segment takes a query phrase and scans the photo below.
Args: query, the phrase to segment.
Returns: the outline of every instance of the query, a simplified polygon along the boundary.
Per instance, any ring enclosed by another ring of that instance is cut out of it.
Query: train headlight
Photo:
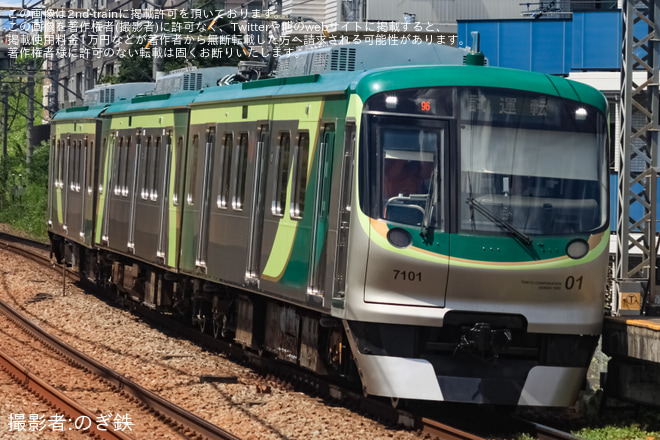
[[[409,246],[412,242],[412,237],[409,232],[401,228],[393,228],[388,231],[387,236],[389,243],[395,247],[400,248],[405,248]]]
[[[566,250],[567,254],[570,258],[577,259],[583,258],[589,252],[589,247],[588,243],[584,240],[580,239],[572,240],[568,245]]]

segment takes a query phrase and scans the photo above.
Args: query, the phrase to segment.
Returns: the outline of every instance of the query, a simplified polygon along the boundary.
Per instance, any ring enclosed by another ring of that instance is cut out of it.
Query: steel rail
[[[480,436],[469,433],[431,419],[426,418],[422,418],[422,431],[428,434],[432,437],[442,440],[485,440],[485,438]]]
[[[136,383],[105,366],[50,334],[39,326],[26,319],[4,301],[0,299],[0,311],[35,337],[50,346],[70,360],[105,380],[116,389],[133,397],[167,418],[180,424],[184,430],[188,429],[213,440],[240,440],[239,438],[201,418],[162,398]]]
[[[77,420],[82,417],[87,418],[90,422],[90,427],[82,431],[89,430],[90,434],[104,440],[133,440],[133,437],[127,435],[120,431],[105,429],[101,429],[98,422],[96,414],[71,399],[31,372],[3,351],[0,349],[0,367],[4,370],[17,382],[32,393],[61,411],[72,420]]]

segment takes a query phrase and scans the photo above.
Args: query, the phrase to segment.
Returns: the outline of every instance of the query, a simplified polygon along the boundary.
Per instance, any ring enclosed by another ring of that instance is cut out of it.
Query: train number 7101
[[[411,271],[399,270],[393,269],[394,276],[394,280],[398,280],[414,282],[421,282],[422,276],[422,272],[415,272]]]

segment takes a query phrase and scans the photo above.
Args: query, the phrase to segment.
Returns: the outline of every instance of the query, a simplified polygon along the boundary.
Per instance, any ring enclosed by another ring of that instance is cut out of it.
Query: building
[[[549,18],[570,17],[574,12],[588,10],[609,10],[617,8],[616,0],[543,1],[522,6],[519,0],[342,0],[228,0],[216,0],[218,11],[241,11],[245,24],[253,24],[246,33],[245,43],[260,50],[273,35],[263,30],[262,13],[267,10],[269,16],[282,18],[276,37],[283,37],[288,48],[323,41],[349,41],[384,36],[388,38],[417,38],[424,41],[462,46],[470,44],[457,37],[459,20],[529,20],[533,17]],[[44,42],[54,55],[49,63],[49,80],[44,88],[44,105],[54,110],[81,104],[83,93],[108,77],[117,75],[121,60],[118,56],[119,41],[125,38],[132,23],[140,21],[130,10],[155,11],[152,2],[105,0],[47,0],[44,8],[68,12],[44,21]],[[80,44],[74,45],[77,36],[86,36],[84,49],[91,55],[86,59],[69,56],[69,49],[80,50]],[[191,8],[193,0],[161,0],[164,8]],[[112,18],[119,10],[125,10],[124,19]],[[323,27],[330,33],[330,37],[323,37]],[[282,16],[293,18],[285,25]]]

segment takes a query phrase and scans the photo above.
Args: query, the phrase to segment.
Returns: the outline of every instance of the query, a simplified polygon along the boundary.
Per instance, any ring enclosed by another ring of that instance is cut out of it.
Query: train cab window
[[[175,153],[175,166],[174,187],[172,199],[173,206],[178,206],[180,180],[183,167],[181,163],[181,158],[183,146],[183,137],[179,135],[176,145],[174,155]]]
[[[442,175],[445,140],[445,132],[441,125],[437,126],[433,123],[417,124],[406,118],[388,117],[376,117],[371,121],[372,139],[376,143],[380,160],[375,175],[382,177],[374,179],[379,183],[375,186],[379,207],[378,214],[380,218],[393,222],[442,230],[443,224],[442,203],[438,203],[443,192],[442,185]]]
[[[217,207],[221,209],[226,209],[228,203],[230,188],[230,175],[232,159],[233,141],[233,133],[226,133],[221,148],[219,159],[220,159],[219,168],[220,172],[219,179],[219,193],[217,197]]]
[[[234,194],[232,200],[232,208],[237,211],[242,211],[244,202],[247,171],[247,161],[249,142],[248,133],[241,133],[237,147],[236,156],[236,182]]]
[[[190,176],[189,191],[187,195],[187,201],[186,199],[188,205],[193,205],[195,198],[197,182],[197,171],[199,166],[198,162],[199,146],[199,134],[194,134],[191,145],[192,149],[192,159],[188,168],[190,172],[188,173]]]
[[[302,132],[298,136],[294,159],[295,163],[293,181],[292,198],[290,210],[291,218],[297,219],[301,219],[304,213],[305,197],[308,176],[309,132]]]
[[[280,133],[274,159],[274,167],[276,171],[276,179],[274,187],[274,196],[271,209],[274,216],[282,217],[284,214],[284,208],[286,205],[286,200],[289,169],[290,141],[290,134],[287,132]]]

